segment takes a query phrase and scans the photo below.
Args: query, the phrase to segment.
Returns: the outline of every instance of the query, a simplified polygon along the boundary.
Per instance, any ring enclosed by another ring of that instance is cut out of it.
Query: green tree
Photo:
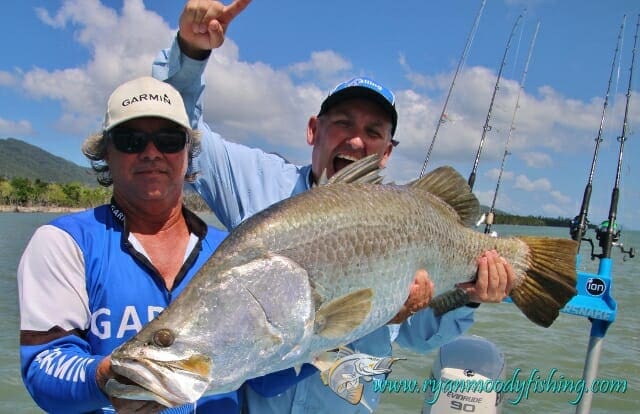
[[[31,199],[32,201],[33,192],[34,194],[33,188],[29,179],[20,177],[14,177],[11,181],[11,185],[13,188],[13,197],[16,203],[20,205],[24,205],[28,204]]]
[[[112,193],[111,189],[100,186],[92,188],[88,187],[83,187],[82,190],[80,202],[81,206],[86,207],[95,207],[102,204],[109,202]]]
[[[38,205],[48,205],[48,201],[46,197],[47,189],[49,184],[40,180],[41,179],[36,179],[32,186],[32,197],[31,202]]]
[[[66,196],[68,202],[68,206],[73,207],[79,207],[81,206],[80,202],[82,193],[82,185],[77,182],[72,182],[74,183],[63,184],[62,189]]]
[[[6,180],[0,180],[0,203],[5,204],[10,204],[8,205],[14,204],[13,194],[14,190],[10,182]]]
[[[47,186],[46,198],[50,205],[57,206],[69,206],[69,201],[61,185],[56,183],[52,183]]]

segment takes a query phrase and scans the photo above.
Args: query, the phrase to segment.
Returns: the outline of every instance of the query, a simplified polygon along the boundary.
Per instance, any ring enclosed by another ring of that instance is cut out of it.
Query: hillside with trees
[[[85,168],[50,153],[37,147],[16,139],[0,139],[0,204],[5,206],[4,211],[18,210],[22,207],[65,208],[90,208],[108,202],[111,196],[111,189],[99,186],[91,169]],[[570,227],[570,219],[561,217],[553,218],[537,216],[519,216],[496,210],[494,224]],[[185,205],[196,211],[209,211],[209,209],[200,197],[191,191],[185,191]],[[482,205],[481,210],[486,213],[490,208]]]
[[[52,154],[38,147],[14,138],[0,139],[0,176],[8,180],[19,177],[34,181],[38,180],[54,183],[65,184],[76,182],[90,186],[97,186],[96,180],[90,168],[80,166],[74,163]]]
[[[59,207],[76,208],[83,208],[95,206],[103,203],[110,198],[111,190],[103,187],[99,187],[91,169],[80,166],[23,141],[12,138],[0,139],[0,204],[4,205],[17,210],[17,207],[32,207],[55,208]]]

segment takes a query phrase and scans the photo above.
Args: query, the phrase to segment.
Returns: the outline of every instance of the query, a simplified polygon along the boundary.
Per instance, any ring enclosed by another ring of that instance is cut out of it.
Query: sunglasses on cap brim
[[[177,129],[171,129],[161,130],[149,133],[137,130],[122,128],[118,128],[107,132],[107,136],[111,141],[116,149],[121,152],[131,154],[140,153],[144,151],[150,141],[152,141],[158,151],[165,153],[176,153],[182,151],[185,147],[188,140],[188,135],[186,131]]]

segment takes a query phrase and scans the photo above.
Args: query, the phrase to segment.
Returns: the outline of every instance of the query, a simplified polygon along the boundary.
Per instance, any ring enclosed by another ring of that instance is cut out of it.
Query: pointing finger
[[[224,9],[219,19],[222,24],[226,26],[239,14],[248,6],[251,0],[236,0],[228,5],[224,7]]]

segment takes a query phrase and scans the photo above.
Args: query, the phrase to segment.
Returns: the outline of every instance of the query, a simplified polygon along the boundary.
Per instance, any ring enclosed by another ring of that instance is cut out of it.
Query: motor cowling
[[[433,364],[431,372],[432,385],[427,392],[422,413],[427,414],[479,413],[484,414],[501,414],[503,394],[495,391],[496,380],[505,378],[506,368],[504,355],[494,343],[480,336],[463,336],[441,347]]]

